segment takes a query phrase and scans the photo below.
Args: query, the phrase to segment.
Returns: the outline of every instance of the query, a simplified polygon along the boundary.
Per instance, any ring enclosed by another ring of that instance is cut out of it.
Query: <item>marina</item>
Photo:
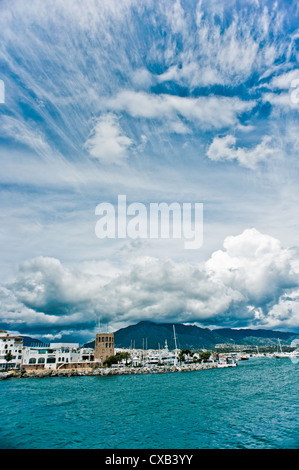
[[[180,349],[177,345],[175,326],[173,324],[173,331],[174,349],[169,349],[166,339],[163,349],[147,349],[147,339],[142,349],[128,348],[116,348],[114,344],[114,334],[100,333],[96,335],[95,348],[81,348],[75,343],[53,343],[46,347],[40,346],[23,346],[23,341],[21,337],[9,335],[6,331],[0,331],[0,381],[8,378],[45,377],[86,376],[132,375],[141,374],[160,374],[172,372],[190,372],[207,369],[236,367],[240,361],[247,361],[251,358],[289,358],[294,362],[299,361],[299,348],[294,348],[290,351],[283,351],[281,343],[278,338],[279,351],[271,353],[261,353],[256,345],[256,352],[247,353],[243,351],[234,351],[222,353],[217,351]]]

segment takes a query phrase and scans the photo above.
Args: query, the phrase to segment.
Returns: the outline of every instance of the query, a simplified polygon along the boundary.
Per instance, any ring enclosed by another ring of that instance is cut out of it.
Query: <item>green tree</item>
[[[211,354],[211,352],[209,351],[204,351],[200,352],[200,358],[203,362],[207,362],[207,361],[209,358]]]
[[[185,356],[190,355],[188,356],[192,356],[194,354],[188,349],[182,349],[179,354],[178,356],[180,363],[185,360]]]
[[[107,358],[103,363],[103,365],[107,367],[111,367],[112,364],[116,364],[122,361],[122,359],[125,359],[126,361],[126,366],[127,364],[128,358],[130,357],[130,353],[128,352],[119,352],[114,355]]]

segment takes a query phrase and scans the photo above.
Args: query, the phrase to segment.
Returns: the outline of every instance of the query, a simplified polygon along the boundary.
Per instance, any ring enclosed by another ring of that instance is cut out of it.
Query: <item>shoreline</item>
[[[183,372],[189,372],[201,370],[205,370],[218,368],[217,363],[203,363],[201,364],[186,364],[178,366],[161,366],[157,367],[153,366],[149,367],[122,367],[87,369],[72,369],[58,370],[54,369],[38,370],[16,371],[10,371],[0,372],[0,380],[3,380],[11,378],[33,378],[56,377],[85,376],[106,376],[129,375],[156,374]]]

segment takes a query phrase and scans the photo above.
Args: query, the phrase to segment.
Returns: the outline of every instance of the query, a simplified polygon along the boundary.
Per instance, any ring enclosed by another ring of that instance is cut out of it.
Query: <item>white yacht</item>
[[[218,361],[217,362],[217,368],[235,367],[237,366],[237,362],[235,358],[232,356],[226,356],[224,357],[220,357]]]
[[[278,352],[274,353],[274,357],[277,358],[299,358],[299,352],[298,348],[295,350],[291,352],[283,352],[282,349],[280,341],[280,339],[278,339],[279,344],[280,348],[280,352]]]

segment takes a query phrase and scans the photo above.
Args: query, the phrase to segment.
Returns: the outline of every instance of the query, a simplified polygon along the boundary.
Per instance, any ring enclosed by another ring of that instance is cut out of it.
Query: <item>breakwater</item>
[[[210,369],[216,368],[218,367],[217,363],[202,363],[198,364],[184,364],[177,366],[165,366],[131,367],[127,366],[123,367],[99,368],[77,369],[59,369],[61,370],[54,369],[32,370],[12,371],[0,372],[0,379],[17,378],[40,377],[40,378],[49,377],[59,377],[82,376],[100,376],[123,375],[152,374],[157,374],[181,372],[186,372]]]

